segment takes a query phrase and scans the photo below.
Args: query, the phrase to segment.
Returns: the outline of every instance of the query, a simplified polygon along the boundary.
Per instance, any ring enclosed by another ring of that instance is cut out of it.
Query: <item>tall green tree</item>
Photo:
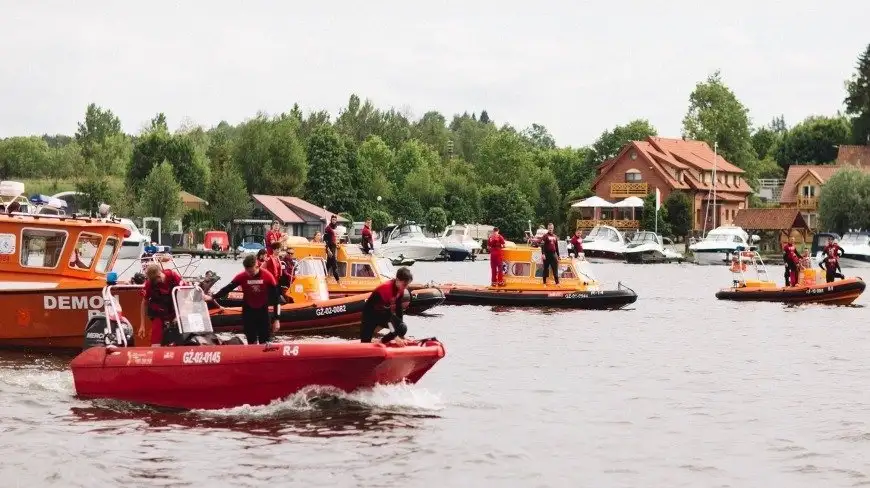
[[[501,233],[509,239],[516,240],[522,239],[524,231],[528,229],[528,222],[534,218],[534,213],[532,207],[517,185],[510,184],[505,187],[501,187],[490,185],[484,188],[481,193],[482,220],[492,225],[499,227]]]
[[[592,146],[593,153],[590,156],[595,166],[603,162],[616,156],[625,144],[632,141],[642,141],[651,136],[656,136],[657,132],[647,119],[637,119],[631,121],[625,125],[618,125],[611,130],[607,130],[602,133]]]
[[[675,191],[670,193],[668,197],[663,204],[667,212],[667,222],[673,235],[682,237],[687,236],[693,227],[692,210],[692,203],[691,198],[687,193],[680,191]]]
[[[242,175],[250,192],[280,195],[301,195],[304,190],[309,166],[306,160],[305,149],[297,136],[297,121],[291,117],[270,119],[261,113],[240,127],[233,151],[233,160],[236,168]]]
[[[712,148],[718,142],[718,152],[729,162],[748,171],[753,165],[757,156],[752,144],[748,111],[735,95],[723,82],[720,72],[716,71],[703,82],[698,83],[689,98],[689,108],[683,120],[683,131],[685,136],[694,140],[706,141]]]
[[[822,188],[819,198],[819,216],[823,229],[836,232],[841,234],[851,229],[865,229],[870,228],[870,177],[861,170],[854,168],[849,168],[838,171],[830,177]]]
[[[532,147],[542,150],[550,150],[556,148],[555,140],[546,128],[546,127],[540,124],[534,123],[532,125],[524,130],[521,135],[527,139]]]
[[[139,198],[139,215],[157,217],[162,220],[164,228],[168,228],[169,224],[181,218],[184,213],[184,209],[180,194],[182,189],[176,180],[172,166],[167,160],[154,167],[144,181]]]
[[[327,124],[316,129],[308,141],[307,156],[309,165],[307,189],[308,200],[313,203],[336,212],[347,210],[354,205],[355,192],[351,185],[350,169],[347,163],[346,148],[342,139],[335,129]]]
[[[242,177],[232,165],[224,165],[218,169],[214,175],[209,202],[208,210],[212,218],[226,229],[234,219],[245,218],[251,213],[251,200]]]
[[[92,160],[95,152],[98,146],[105,144],[110,137],[120,135],[122,132],[119,118],[110,110],[101,108],[94,103],[90,103],[86,110],[84,121],[79,123],[75,136],[76,141],[82,149],[82,154],[86,160]]]
[[[448,224],[447,215],[444,209],[440,207],[431,207],[426,213],[424,223],[428,231],[436,234],[440,234],[444,231]]]
[[[839,145],[849,143],[852,139],[850,122],[844,117],[829,117],[811,116],[800,123],[784,134],[774,152],[777,163],[785,169],[792,164],[816,164],[833,163],[836,159]]]
[[[846,113],[852,116],[852,131],[853,141],[857,144],[863,144],[870,145],[870,45],[869,43],[864,52],[859,56],[855,73],[846,83],[847,95],[845,99]]]

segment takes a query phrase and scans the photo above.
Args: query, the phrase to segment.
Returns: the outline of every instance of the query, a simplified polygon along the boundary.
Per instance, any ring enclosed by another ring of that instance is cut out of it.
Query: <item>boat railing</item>
[[[734,281],[738,283],[744,283],[748,280],[746,275],[750,268],[754,271],[755,279],[759,281],[770,281],[768,272],[766,266],[758,252],[754,251],[741,251],[733,255],[731,264],[730,271],[736,275]]]
[[[205,292],[197,285],[183,285],[173,288],[172,293],[172,298],[177,318],[179,333],[212,333],[213,329],[207,305],[204,298]]]
[[[194,274],[197,270],[203,258],[189,254],[182,254],[174,255],[166,253],[158,253],[148,256],[142,256],[136,259],[118,274],[123,275],[132,269],[137,267],[142,273],[151,264],[158,264],[164,270],[170,269],[176,272],[186,280],[199,280],[201,277]]]
[[[125,284],[117,284],[115,285],[107,285],[102,290],[102,295],[104,306],[104,313],[106,321],[104,332],[104,341],[107,346],[114,344],[123,347],[128,345],[124,329],[133,330],[133,326],[127,318],[123,316],[121,307],[112,291],[117,288],[132,289],[142,289],[145,285]]]

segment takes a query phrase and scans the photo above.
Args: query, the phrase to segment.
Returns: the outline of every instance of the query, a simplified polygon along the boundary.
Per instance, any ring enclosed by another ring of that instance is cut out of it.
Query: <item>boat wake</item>
[[[413,385],[405,384],[379,386],[350,393],[330,387],[309,386],[285,399],[276,401],[264,406],[244,406],[227,409],[213,410],[194,410],[190,412],[203,417],[220,418],[238,418],[259,419],[291,417],[301,413],[368,411],[375,411],[381,413],[406,414],[423,414],[436,412],[444,408],[440,396]]]

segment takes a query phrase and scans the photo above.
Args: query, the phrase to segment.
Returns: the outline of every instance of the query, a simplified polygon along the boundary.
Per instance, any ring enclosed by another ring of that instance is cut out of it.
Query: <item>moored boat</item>
[[[385,345],[380,343],[333,342],[277,343],[255,345],[226,343],[215,337],[201,290],[193,285],[174,288],[173,299],[179,321],[179,336],[185,345],[161,347],[127,347],[133,332],[121,322],[109,321],[104,330],[102,340],[78,355],[70,364],[77,396],[81,398],[104,398],[179,409],[214,409],[262,405],[285,398],[308,386],[331,386],[348,392],[381,384],[415,383],[445,355],[444,346],[434,338],[421,340],[406,346]]]
[[[104,302],[101,292],[116,261],[123,240],[130,232],[117,219],[57,214],[15,212],[13,206],[23,208],[27,203],[23,183],[3,181],[0,185],[0,205],[8,211],[0,215],[0,347],[43,349],[80,349],[82,339],[81,324],[103,308]],[[119,287],[114,290],[123,306],[134,307],[142,300],[136,287]],[[136,326],[140,321],[138,315],[133,318]]]
[[[734,274],[733,286],[716,292],[716,298],[721,300],[744,301],[760,301],[777,302],[793,304],[814,303],[837,305],[848,305],[855,301],[865,290],[866,284],[860,277],[847,278],[825,283],[825,273],[817,267],[814,259],[808,258],[810,267],[800,270],[800,278],[796,286],[779,286],[773,280],[769,279],[766,267],[758,253],[754,251],[742,251],[739,256],[733,257],[730,271]]]
[[[755,250],[753,244],[760,241],[760,237],[756,235],[751,236],[742,228],[730,225],[723,225],[712,230],[701,240],[690,245],[688,249],[692,252],[694,263],[701,265],[730,265],[733,256],[739,256],[741,250]]]
[[[571,308],[580,309],[619,309],[637,301],[637,293],[619,282],[617,289],[608,290],[602,289],[584,260],[576,258],[563,258],[559,260],[560,283],[556,285],[552,280],[545,286],[542,281],[543,269],[540,250],[527,246],[514,246],[503,249],[504,261],[503,265],[505,286],[478,286],[455,284],[437,285],[445,291],[447,304],[496,305]]]
[[[646,231],[641,231],[636,233],[625,247],[624,254],[626,262],[635,264],[656,263],[682,262],[683,258],[682,254],[676,252],[666,247],[665,238],[673,245],[673,242],[654,232]]]
[[[338,244],[336,257],[340,284],[330,275],[325,278],[330,298],[339,298],[370,293],[379,285],[395,277],[395,269],[389,259],[363,253],[357,244]],[[409,288],[410,292],[406,312],[410,315],[420,314],[445,302],[445,295],[440,289],[417,284]],[[284,244],[293,249],[297,258],[315,258],[325,261],[326,253],[324,245],[320,243],[312,243],[299,237]],[[233,291],[226,299],[219,301],[223,306],[240,306],[242,293]]]

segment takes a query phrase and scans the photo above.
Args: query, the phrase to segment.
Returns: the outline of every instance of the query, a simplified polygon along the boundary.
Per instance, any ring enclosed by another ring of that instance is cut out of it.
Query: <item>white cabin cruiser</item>
[[[392,260],[400,258],[424,261],[431,261],[441,258],[445,251],[444,245],[438,239],[426,237],[419,225],[412,222],[406,222],[399,225],[389,225],[383,230],[381,245],[376,248],[375,254]]]
[[[447,227],[444,232],[439,238],[440,243],[444,246],[450,261],[463,261],[470,258],[473,261],[482,248],[481,243],[472,237],[471,226],[465,225],[458,225],[454,224]]]
[[[593,227],[587,236],[583,237],[582,246],[586,260],[592,263],[612,263],[625,261],[625,254],[626,244],[624,236],[620,231],[615,228],[610,226],[601,225]]]
[[[121,218],[119,223],[130,230],[130,236],[124,239],[122,243],[122,247],[118,255],[118,259],[138,259],[144,251],[144,247],[148,243],[148,239],[142,234],[136,225],[131,219]]]
[[[667,262],[681,260],[684,256],[665,246],[668,245],[673,246],[673,241],[654,232],[646,231],[640,231],[635,234],[627,245],[624,252],[626,261],[630,263],[644,263]]]
[[[862,231],[860,232],[846,232],[838,243],[843,250],[843,255],[840,259],[841,266],[847,268],[866,267],[870,267],[870,231]]]
[[[718,227],[710,231],[704,239],[689,246],[693,254],[695,263],[702,265],[725,265],[730,264],[732,255],[738,254],[742,251],[756,250],[751,244],[759,241],[760,237],[756,235],[750,236],[742,228],[730,225]]]

